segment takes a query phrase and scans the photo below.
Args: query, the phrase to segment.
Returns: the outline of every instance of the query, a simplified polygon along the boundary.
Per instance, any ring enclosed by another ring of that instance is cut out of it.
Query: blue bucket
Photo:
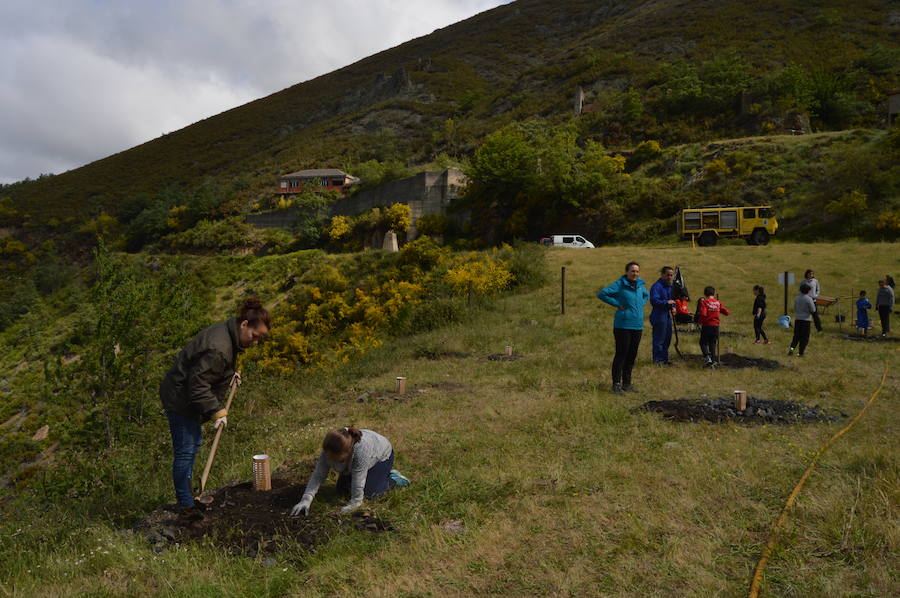
[[[791,317],[788,315],[782,315],[778,317],[777,323],[779,327],[786,328],[791,328]]]

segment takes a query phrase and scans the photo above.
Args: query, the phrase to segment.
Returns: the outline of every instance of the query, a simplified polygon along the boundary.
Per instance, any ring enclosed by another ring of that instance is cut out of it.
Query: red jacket
[[[720,312],[725,315],[730,315],[726,307],[717,299],[704,297],[700,299],[698,313],[698,323],[702,326],[719,326],[720,322],[719,318]]]

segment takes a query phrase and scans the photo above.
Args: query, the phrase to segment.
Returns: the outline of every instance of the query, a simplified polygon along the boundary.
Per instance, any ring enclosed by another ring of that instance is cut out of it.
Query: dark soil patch
[[[447,359],[459,359],[468,357],[469,355],[465,353],[457,351],[436,349],[431,349],[423,348],[416,351],[415,356],[418,359],[436,360]]]
[[[523,358],[523,355],[514,352],[511,356],[504,353],[499,353],[497,354],[492,354],[487,356],[486,359],[492,361],[514,361]]]
[[[720,367],[724,367],[732,369],[757,368],[764,370],[773,370],[781,368],[782,364],[777,361],[769,359],[744,356],[732,353],[720,354],[719,363]],[[685,360],[692,363],[703,364],[705,360],[702,355],[684,355]]]
[[[686,422],[707,422],[720,423],[728,421],[750,424],[791,424],[829,422],[838,421],[839,417],[846,417],[846,414],[830,415],[817,406],[807,407],[801,404],[788,401],[751,397],[747,397],[747,409],[743,411],[736,410],[733,396],[713,399],[684,399],[653,401],[647,402],[634,410],[661,413],[665,419]]]
[[[852,334],[844,334],[839,337],[845,340],[874,343],[893,343],[900,342],[900,337],[893,337],[889,336],[883,337],[879,334],[875,334],[866,336],[860,336]]]
[[[415,389],[409,390],[402,394],[392,391],[370,391],[364,392],[355,398],[356,402],[393,401],[408,401],[416,398],[420,398],[436,390],[450,391],[467,389],[468,385],[462,383],[446,381],[427,384]]]
[[[309,467],[305,467],[302,477],[295,469],[273,475],[271,491],[255,491],[251,482],[218,488],[207,494],[214,499],[204,510],[204,520],[187,526],[178,525],[176,505],[168,505],[153,512],[133,527],[134,532],[142,534],[158,553],[164,550],[171,544],[183,543],[205,539],[236,555],[252,557],[275,554],[286,542],[309,551],[328,540],[337,520],[342,525],[365,531],[379,532],[396,530],[391,523],[373,516],[370,512],[363,509],[344,517],[326,513],[330,509],[320,502],[318,512],[314,511],[308,516],[292,517],[288,514],[303,492]]]

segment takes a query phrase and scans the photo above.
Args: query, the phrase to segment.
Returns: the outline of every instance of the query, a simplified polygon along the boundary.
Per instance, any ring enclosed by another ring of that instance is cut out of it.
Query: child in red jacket
[[[720,314],[729,315],[729,311],[715,296],[715,287],[707,286],[704,290],[704,297],[698,302],[697,322],[701,326],[700,337],[700,348],[706,360],[703,366],[710,367],[715,366],[716,351],[719,335]]]

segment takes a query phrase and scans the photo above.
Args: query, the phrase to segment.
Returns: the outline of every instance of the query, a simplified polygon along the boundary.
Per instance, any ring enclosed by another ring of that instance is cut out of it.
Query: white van
[[[575,234],[569,234],[565,235],[555,235],[551,237],[541,238],[540,243],[546,246],[558,246],[576,248],[594,248],[594,245],[583,237]]]

